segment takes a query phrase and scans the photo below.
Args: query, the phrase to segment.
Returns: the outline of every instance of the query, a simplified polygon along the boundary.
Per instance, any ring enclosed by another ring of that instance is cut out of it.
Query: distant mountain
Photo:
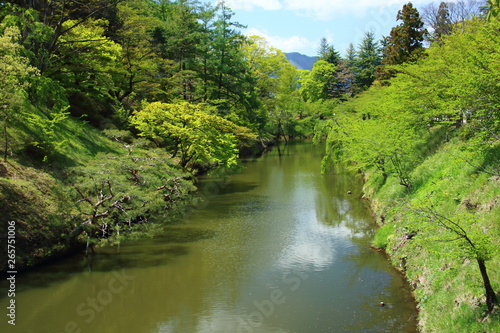
[[[301,54],[297,52],[292,52],[290,53],[285,53],[286,56],[290,63],[296,67],[297,69],[308,70],[312,70],[313,65],[317,59],[316,58]]]

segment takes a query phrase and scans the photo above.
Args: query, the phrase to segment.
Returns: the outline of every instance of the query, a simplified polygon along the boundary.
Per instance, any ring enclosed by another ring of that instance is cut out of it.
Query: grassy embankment
[[[420,312],[419,322],[422,332],[500,332],[500,313],[498,306],[488,316],[485,301],[485,290],[476,261],[464,252],[457,237],[451,237],[445,229],[433,226],[433,222],[415,213],[416,207],[431,207],[461,224],[459,216],[473,216],[473,223],[464,225],[465,230],[472,235],[478,235],[477,231],[485,233],[492,243],[490,248],[500,248],[500,177],[480,171],[491,162],[488,157],[476,154],[473,165],[462,159],[464,144],[458,137],[445,141],[442,129],[436,129],[428,142],[426,157],[411,173],[412,187],[408,190],[399,184],[399,180],[390,176],[385,182],[381,174],[374,171],[366,174],[365,194],[372,202],[373,210],[380,226],[374,241],[374,245],[387,251],[394,266],[403,271],[414,291]],[[492,285],[498,297],[500,289],[500,258],[498,251],[486,264]]]
[[[123,145],[105,136],[103,132],[76,118],[70,117],[55,125],[53,141],[64,142],[49,153],[48,161],[43,161],[45,153],[31,144],[40,134],[36,128],[20,121],[9,127],[10,155],[6,162],[0,161],[0,215],[2,219],[0,226],[0,246],[6,250],[7,221],[16,221],[16,270],[22,270],[64,255],[85,244],[87,235],[82,234],[72,240],[70,234],[82,221],[75,217],[77,194],[74,187],[73,168],[88,165],[105,156],[109,158],[126,158],[129,152]],[[183,175],[173,164],[165,173],[177,175]],[[2,271],[7,268],[7,256],[1,256],[0,266]],[[42,113],[36,110],[30,112],[37,112],[44,117]],[[99,173],[98,167],[92,172]]]

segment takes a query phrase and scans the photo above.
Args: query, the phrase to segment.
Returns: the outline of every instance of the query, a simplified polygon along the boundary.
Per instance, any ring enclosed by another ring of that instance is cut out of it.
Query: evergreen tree
[[[181,98],[188,101],[196,101],[201,99],[197,90],[200,83],[200,77],[201,65],[199,60],[201,56],[203,47],[205,43],[200,43],[203,33],[203,27],[199,20],[201,14],[197,9],[198,5],[198,1],[178,0],[174,2],[163,0],[157,3],[156,14],[163,24],[154,31],[155,42],[162,58],[169,62],[171,66],[165,66],[163,69],[162,89],[167,92],[167,99],[176,99]]]
[[[355,84],[362,90],[368,89],[375,79],[375,75],[376,67],[381,64],[381,50],[379,44],[375,39],[373,32],[367,32],[361,43],[360,42],[354,63],[356,74]]]
[[[403,6],[402,10],[398,11],[397,18],[398,21],[402,21],[402,23],[392,29],[390,35],[387,39],[387,44],[384,50],[384,57],[382,61],[383,65],[394,65],[414,61],[420,58],[424,52],[423,43],[425,34],[428,32],[423,28],[424,24],[417,9],[410,3]]]
[[[335,83],[330,86],[328,93],[329,98],[338,98],[342,99],[346,93],[346,82],[347,76],[345,64],[340,65],[343,61],[339,53],[335,49],[333,45],[328,44],[326,38],[322,38],[318,52],[318,56],[316,57],[318,60],[322,60],[334,65],[337,67],[335,77],[334,79]],[[339,80],[339,76],[342,76],[342,80]]]
[[[446,35],[450,33],[452,28],[448,6],[449,5],[445,2],[441,2],[440,7],[439,5],[437,20],[436,24],[436,28],[434,32],[436,38],[439,39],[442,35]]]
[[[243,47],[248,41],[246,37],[242,35],[239,29],[245,27],[240,24],[231,20],[234,14],[222,1],[217,7],[216,14],[216,18],[212,32],[212,36],[207,63],[207,80],[209,84],[207,87],[207,100],[218,106],[219,114],[241,125],[248,126],[260,126],[264,120],[255,112],[259,105],[255,91],[255,79],[251,74],[248,62],[244,58]]]
[[[336,87],[339,95],[338,97],[343,100],[354,96],[359,90],[355,82],[356,79],[353,66],[351,66],[349,61],[345,59],[341,59],[337,67],[337,78]]]
[[[354,43],[350,43],[346,51],[346,55],[345,58],[348,62],[349,66],[353,66],[356,59],[356,50],[353,44]]]
[[[354,43],[350,43],[346,51],[345,59],[341,59],[337,68],[337,83],[342,93],[343,98],[347,97],[351,97],[359,92],[359,88],[356,83],[356,78],[357,70],[355,66],[356,58],[356,50],[353,44]]]
[[[327,38],[322,38],[320,44],[320,46],[318,50],[318,54],[317,59],[326,61],[337,66],[340,60],[340,54],[336,51],[335,50],[334,46],[329,44],[326,39]]]
[[[432,34],[431,40],[437,40],[441,39],[441,36],[450,34],[452,29],[452,23],[450,19],[450,14],[448,4],[445,2],[441,2],[439,6],[436,18],[436,23],[434,28],[434,32]]]

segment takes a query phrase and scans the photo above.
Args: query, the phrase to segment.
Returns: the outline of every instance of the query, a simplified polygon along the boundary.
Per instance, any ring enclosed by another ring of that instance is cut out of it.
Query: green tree
[[[213,39],[212,32],[215,27],[215,14],[217,10],[208,4],[201,7],[199,12],[200,32],[201,32],[199,49],[200,51],[200,69],[199,74],[202,80],[202,83],[200,89],[201,101],[206,103],[209,96],[209,87],[211,84],[211,72],[213,55],[212,54],[212,43]]]
[[[319,46],[317,59],[326,61],[337,66],[340,60],[340,54],[336,51],[335,50],[334,46],[329,44],[326,39],[327,38],[322,38]]]
[[[140,100],[152,96],[156,97],[161,93],[159,90],[158,74],[164,63],[159,55],[155,51],[154,44],[153,31],[163,24],[153,14],[153,9],[148,2],[141,0],[127,0],[118,4],[118,16],[122,23],[117,33],[117,41],[120,45],[122,49],[121,60],[121,66],[119,66],[113,76],[115,87],[113,94],[117,101],[124,103],[127,98],[133,97]],[[129,104],[133,104],[133,100]]]
[[[456,215],[452,217],[447,216],[439,212],[434,206],[427,204],[428,205],[410,206],[409,213],[421,218],[418,220],[418,226],[422,228],[421,217],[425,218],[427,230],[423,233],[427,235],[441,235],[435,240],[442,241],[452,241],[458,243],[457,253],[449,255],[457,255],[461,259],[471,259],[476,261],[482,279],[488,312],[491,313],[498,302],[498,299],[491,283],[486,264],[495,254],[498,254],[498,249],[494,244],[491,236],[487,235],[484,231],[475,226],[475,218],[471,213],[465,212]]]
[[[347,60],[349,65],[350,66],[354,66],[354,65],[356,58],[356,50],[353,44],[354,43],[350,43],[346,51],[345,60]]]
[[[301,89],[300,87],[301,94],[305,102],[312,102],[329,99],[333,97],[336,83],[336,66],[323,60],[317,60],[313,66],[312,71],[303,71],[300,80]]]
[[[0,76],[0,111],[2,115],[2,122],[4,141],[4,161],[6,161],[9,149],[9,140],[8,131],[10,124],[14,123],[15,119],[20,112],[18,111],[26,101],[25,92],[29,84],[29,77],[37,74],[36,69],[30,66],[28,59],[20,55],[22,46],[16,42],[20,37],[20,33],[18,29],[14,27],[5,27],[0,25],[0,29],[3,33],[0,37],[0,72],[2,73]]]
[[[83,2],[62,0],[48,1],[36,0],[32,1],[16,1],[15,5],[11,6],[11,12],[3,18],[11,24],[16,24],[21,31],[21,42],[29,52],[32,65],[36,66],[42,75],[50,76],[60,71],[60,66],[65,65],[66,57],[72,55],[59,52],[60,38],[90,19],[96,20],[101,19],[108,21],[115,19],[116,4],[121,0],[92,0]],[[78,40],[65,40],[63,44],[82,42]],[[95,42],[99,44],[100,40]]]
[[[28,91],[30,102],[39,108],[51,109],[51,103],[44,105],[39,101],[36,91],[45,90],[48,83],[58,91],[62,88],[65,92],[65,98],[71,105],[70,111],[75,115],[108,113],[108,117],[112,111],[112,99],[109,93],[114,90],[114,84],[110,72],[116,72],[116,61],[118,57],[119,48],[110,38],[117,26],[116,5],[118,1],[102,0],[96,0],[81,2],[58,0],[56,1],[18,1],[14,4],[10,3],[6,5],[10,10],[3,13],[2,18],[5,25],[18,27],[21,32],[20,44],[24,46],[23,54],[30,59],[30,63],[39,70],[41,79],[32,81]]]
[[[202,64],[199,59],[205,57],[202,51],[207,51],[207,35],[211,32],[206,29],[206,23],[213,19],[213,12],[209,17],[205,17],[207,12],[197,9],[199,5],[197,1],[178,0],[173,2],[164,0],[157,3],[155,7],[155,14],[163,24],[154,30],[154,41],[162,58],[172,62],[170,66],[165,68],[166,70],[161,73],[164,78],[161,88],[167,92],[168,100],[174,100],[179,97],[187,101],[198,101],[204,98],[203,94],[204,90],[201,88]]]
[[[498,134],[500,128],[498,122],[499,116],[498,105],[500,105],[498,79],[499,72],[495,55],[500,50],[498,26],[498,22],[488,22],[478,19],[474,19],[464,24],[461,29],[443,39],[442,43],[429,47],[429,56],[420,61],[418,65],[411,65],[401,66],[397,69],[405,74],[406,81],[413,85],[415,90],[419,92],[419,98],[429,120],[436,119],[461,127],[461,137],[468,142],[463,157],[466,161],[476,166],[478,170],[496,175],[500,173],[498,154],[496,148],[500,141]],[[477,161],[478,155],[490,161],[481,166]]]
[[[58,58],[62,61],[57,72],[51,74],[51,79],[58,82],[65,89],[65,93],[71,105],[71,113],[76,116],[86,114],[88,119],[97,120],[102,116],[110,117],[112,112],[112,95],[109,93],[115,89],[115,83],[112,76],[121,66],[122,47],[106,36],[109,23],[102,19],[88,19],[73,28],[59,38]],[[72,26],[77,22],[68,19],[62,26],[63,29]]]
[[[289,128],[289,124],[293,115],[294,102],[297,97],[298,81],[298,76],[297,71],[294,66],[290,64],[283,52],[272,47],[268,43],[264,38],[256,36],[250,36],[250,43],[246,44],[243,48],[245,58],[249,64],[249,69],[252,76],[256,78],[255,91],[261,103],[261,107],[265,113],[268,125],[267,129],[277,136],[285,135],[285,128]],[[258,133],[264,135],[262,127]]]
[[[243,47],[247,42],[247,38],[241,34],[240,29],[244,26],[231,20],[234,14],[224,3],[220,2],[215,10],[216,19],[213,24],[212,38],[210,43],[207,76],[207,81],[210,83],[207,88],[207,101],[218,106],[219,114],[238,124],[256,129],[261,128],[265,120],[262,115],[255,111],[259,108],[259,102],[254,88],[256,79],[251,75],[248,62],[243,57]]]
[[[151,150],[133,149],[126,154],[120,155],[113,155],[101,154],[83,166],[71,168],[70,177],[73,189],[71,195],[74,205],[71,210],[73,229],[70,235],[71,240],[84,235],[87,241],[87,251],[90,245],[102,240],[110,242],[116,242],[123,238],[138,234],[153,232],[155,227],[173,219],[180,213],[190,201],[190,192],[194,191],[194,187],[189,180],[189,175],[175,167],[175,163],[164,152]],[[152,221],[161,223],[147,223]]]
[[[379,45],[376,41],[373,32],[366,32],[362,42],[359,44],[354,64],[356,75],[355,83],[361,90],[365,90],[369,88],[375,79],[375,73],[376,69],[381,63],[381,50]]]
[[[140,135],[156,141],[169,148],[172,152],[172,157],[178,157],[181,166],[193,169],[197,166],[218,166],[231,167],[237,163],[238,151],[237,147],[238,143],[255,139],[248,129],[240,127],[218,116],[210,114],[208,109],[202,105],[195,105],[185,102],[178,104],[170,104],[158,102],[143,105],[142,109],[136,112],[131,119],[131,123],[140,131]]]
[[[426,35],[427,31],[423,28],[424,24],[417,9],[410,3],[407,3],[398,13],[396,19],[402,22],[397,26],[392,29],[390,35],[387,39],[382,62],[385,65],[395,65],[415,61],[422,57],[424,50],[423,46],[424,36]]]
[[[353,166],[358,170],[378,169],[385,179],[392,175],[399,179],[400,184],[409,189],[412,185],[411,172],[422,157],[418,148],[423,142],[423,134],[426,130],[425,123],[422,119],[419,101],[414,99],[416,95],[412,85],[403,79],[395,78],[391,81],[391,86],[373,86],[355,99],[345,103],[335,109],[335,114],[323,128],[319,128],[319,136],[327,132],[327,148],[322,167],[325,172],[336,162],[343,162]]]
[[[242,46],[243,56],[247,61],[250,71],[256,80],[255,88],[257,93],[260,98],[266,100],[266,103],[272,103],[273,97],[277,92],[279,85],[280,78],[282,70],[286,67],[291,66],[283,52],[270,46],[264,38],[257,36],[249,36],[249,42]]]

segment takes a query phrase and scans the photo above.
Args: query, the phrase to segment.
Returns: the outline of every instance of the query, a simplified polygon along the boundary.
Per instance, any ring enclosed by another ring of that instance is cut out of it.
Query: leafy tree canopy
[[[171,149],[173,157],[179,157],[181,166],[193,168],[197,165],[216,165],[230,167],[235,165],[238,154],[237,146],[239,142],[248,142],[256,137],[247,129],[239,126],[216,115],[210,114],[211,109],[203,105],[195,105],[185,102],[177,104],[170,104],[158,102],[144,104],[141,110],[137,111],[131,119],[131,123],[140,131],[140,135],[155,140]]]

